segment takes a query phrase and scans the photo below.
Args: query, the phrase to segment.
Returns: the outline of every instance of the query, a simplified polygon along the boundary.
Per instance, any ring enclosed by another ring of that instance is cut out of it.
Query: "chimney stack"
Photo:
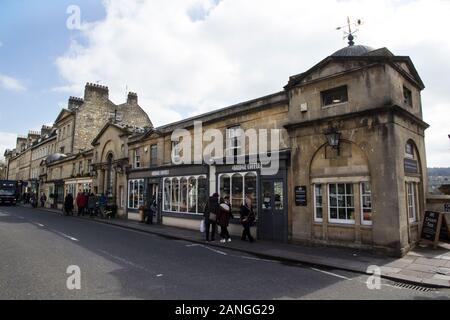
[[[131,92],[129,92],[128,95],[127,99],[127,103],[130,104],[137,105],[138,101],[138,98],[137,93]]]
[[[52,128],[52,126],[48,126],[44,125],[41,128],[41,134],[40,132],[41,137],[45,137],[43,136],[47,135],[51,134]]]
[[[82,98],[70,96],[68,102],[68,109],[72,111],[73,111],[80,107],[84,102],[84,100]]]
[[[109,90],[107,86],[99,85],[100,84],[87,83],[85,86],[84,100],[86,101],[89,100],[93,100],[98,99],[102,100],[107,101],[109,97]]]

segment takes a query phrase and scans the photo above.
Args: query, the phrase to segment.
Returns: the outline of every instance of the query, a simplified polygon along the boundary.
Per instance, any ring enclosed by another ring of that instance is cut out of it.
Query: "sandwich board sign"
[[[421,233],[421,239],[428,243],[432,243],[435,248],[439,241],[450,243],[450,228],[448,224],[450,221],[448,221],[445,212],[426,211],[424,215]]]

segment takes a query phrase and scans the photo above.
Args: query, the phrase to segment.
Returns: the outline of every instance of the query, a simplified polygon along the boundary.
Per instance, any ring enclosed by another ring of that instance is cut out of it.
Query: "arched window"
[[[177,212],[178,210],[179,212],[179,189],[180,191],[179,183],[179,179],[177,178],[173,178],[172,181],[172,190],[171,207],[171,211]]]
[[[188,181],[188,190],[187,188],[188,194],[187,198],[188,202],[188,212],[192,213],[196,213],[197,211],[197,179],[194,177],[190,177]]]
[[[228,196],[229,198],[231,194],[231,179],[229,175],[227,174],[223,174],[220,176],[219,187],[219,191],[220,197],[224,198]]]
[[[244,182],[243,175],[240,173],[234,173],[231,180],[232,182],[232,188],[231,186],[232,192],[231,199],[232,211],[235,212],[239,212],[240,208],[243,203],[244,197],[243,190],[244,192]]]
[[[187,204],[188,190],[187,179],[184,177],[183,176],[180,180],[180,212],[187,212]]]
[[[170,207],[171,191],[171,179],[169,178],[165,178],[164,181],[164,192],[163,207],[165,211],[170,211]]]

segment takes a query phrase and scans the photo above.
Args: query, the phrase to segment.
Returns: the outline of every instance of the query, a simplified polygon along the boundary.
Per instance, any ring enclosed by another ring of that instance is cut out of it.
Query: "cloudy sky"
[[[154,124],[159,125],[178,120],[182,118],[279,91],[287,82],[289,76],[304,71],[346,44],[341,32],[335,28],[344,24],[347,16],[364,19],[364,23],[357,35],[356,42],[374,47],[387,47],[396,55],[410,55],[426,86],[423,95],[424,120],[432,126],[426,132],[428,166],[450,166],[450,105],[447,101],[450,81],[450,41],[447,33],[450,29],[450,0],[394,0],[388,1],[326,0],[322,1],[276,0],[119,0],[110,1],[88,0],[32,1],[0,0],[0,132],[0,153],[14,146],[16,134],[26,133],[28,129],[37,130],[43,124],[52,124],[61,107],[65,106],[69,95],[82,96],[85,82],[98,82],[110,87],[110,99],[116,103],[125,102],[127,89],[138,93],[141,106],[148,112]],[[81,28],[73,28],[75,22],[72,4],[80,8]]]

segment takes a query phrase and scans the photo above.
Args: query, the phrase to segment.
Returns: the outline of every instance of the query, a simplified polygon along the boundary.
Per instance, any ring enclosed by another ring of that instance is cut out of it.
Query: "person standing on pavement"
[[[104,218],[104,215],[107,203],[107,199],[104,193],[102,193],[99,197],[98,199],[99,209],[100,218]]]
[[[219,212],[217,218],[217,222],[220,227],[221,227],[221,231],[220,234],[221,238],[220,242],[223,243],[228,242],[226,241],[231,242],[231,238],[228,231],[228,227],[230,219],[232,218],[231,209],[229,202],[229,198],[225,196],[222,200],[222,197],[219,202],[220,202]]]
[[[74,200],[72,194],[70,193],[68,193],[65,198],[64,203],[64,208],[66,215],[72,215],[73,217],[73,213],[74,203],[73,205]]]
[[[205,207],[204,214],[205,227],[206,241],[209,242],[210,240],[210,231],[211,233],[211,241],[215,241],[216,226],[217,220],[217,216],[219,213],[219,195],[215,192],[209,199]]]
[[[88,196],[87,203],[88,212],[90,217],[93,217],[94,213],[95,213],[95,209],[97,201],[97,197],[91,192]]]
[[[246,241],[247,237],[250,242],[254,242],[254,239],[251,234],[250,229],[253,224],[255,220],[255,216],[252,204],[252,200],[247,196],[246,196],[244,204],[241,206],[240,213],[240,220],[243,227],[243,230],[241,240]]]

